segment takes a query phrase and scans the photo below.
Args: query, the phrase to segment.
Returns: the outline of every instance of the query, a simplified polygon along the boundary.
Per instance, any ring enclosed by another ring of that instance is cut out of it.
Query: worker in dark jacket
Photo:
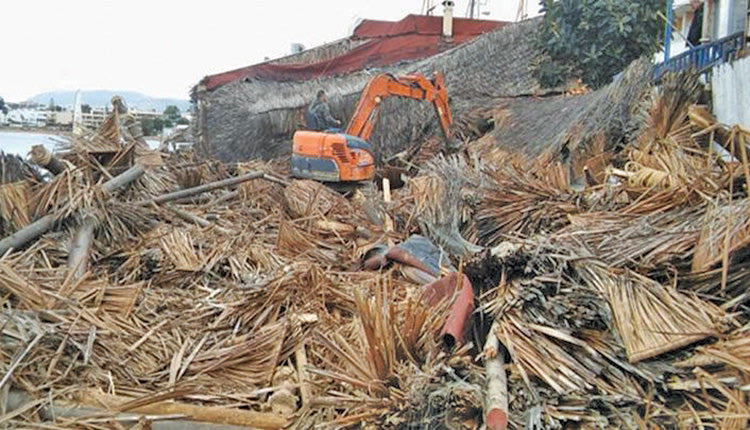
[[[703,1],[699,0],[691,0],[690,3],[693,10],[693,18],[689,30],[687,39],[691,46],[693,47],[700,45],[702,37],[703,21],[703,16],[704,8]]]
[[[327,96],[324,90],[320,90],[317,94],[316,100],[308,107],[306,115],[307,128],[310,130],[321,131],[333,128],[337,128],[341,126],[341,121],[334,118],[331,114]]]

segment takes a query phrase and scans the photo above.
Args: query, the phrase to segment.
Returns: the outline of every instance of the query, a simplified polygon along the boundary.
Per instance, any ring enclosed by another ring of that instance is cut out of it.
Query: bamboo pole
[[[263,172],[255,171],[244,175],[210,183],[165,194],[155,197],[152,199],[135,202],[134,204],[138,206],[144,206],[152,204],[160,204],[192,196],[211,191],[236,185],[256,179],[267,177]]]
[[[224,228],[214,224],[202,218],[188,212],[182,210],[171,205],[167,205],[166,208],[172,212],[180,218],[184,220],[195,224],[199,226],[204,228],[213,227],[218,231],[227,234],[231,232]]]
[[[84,214],[82,224],[77,231],[71,246],[67,262],[68,270],[72,272],[72,279],[77,280],[84,276],[88,269],[88,262],[94,238],[94,231],[97,224],[97,219],[89,214]],[[102,184],[102,190],[109,196],[113,191],[130,183],[141,177],[145,173],[145,169],[141,164],[136,164],[119,175]]]
[[[109,194],[110,194],[115,190],[129,184],[142,176],[145,172],[145,167],[139,164],[135,164],[123,173],[102,184],[102,190]]]

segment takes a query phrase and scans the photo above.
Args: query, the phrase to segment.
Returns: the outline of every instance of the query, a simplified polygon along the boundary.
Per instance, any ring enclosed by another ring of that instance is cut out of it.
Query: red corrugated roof
[[[403,19],[395,22],[389,21],[365,20],[360,23],[354,30],[354,37],[365,38],[375,38],[390,37],[410,34],[433,35],[439,36],[442,35],[442,17],[434,16],[409,15]],[[507,23],[498,21],[478,20],[462,18],[454,18],[453,23],[453,29],[454,35],[467,36],[473,35],[474,36],[482,34],[495,29]]]
[[[205,77],[201,83],[209,90],[237,80],[258,78],[279,81],[297,81],[308,80],[324,76],[347,73],[368,68],[385,66],[408,60],[415,60],[425,58],[468,41],[479,35],[504,26],[507,22],[454,18],[453,41],[449,44],[442,39],[442,17],[410,15],[398,22],[366,20],[357,26],[352,37],[369,41],[344,54],[329,60],[310,64],[281,64],[264,63]]]

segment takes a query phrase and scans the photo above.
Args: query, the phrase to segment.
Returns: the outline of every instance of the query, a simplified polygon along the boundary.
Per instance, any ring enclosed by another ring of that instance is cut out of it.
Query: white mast
[[[433,12],[436,6],[434,3],[434,0],[422,0],[422,4],[421,13],[423,15],[432,15]]]
[[[73,111],[73,123],[72,130],[73,134],[79,136],[83,134],[84,128],[83,123],[81,103],[81,93],[80,89],[75,92]]]
[[[519,0],[518,3],[518,7],[515,21],[517,22],[520,21],[524,20],[529,17],[528,16],[528,3],[524,0]]]

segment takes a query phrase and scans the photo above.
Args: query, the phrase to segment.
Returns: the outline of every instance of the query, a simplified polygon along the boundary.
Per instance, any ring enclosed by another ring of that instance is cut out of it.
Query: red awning
[[[365,39],[369,41],[344,54],[329,60],[310,64],[280,64],[264,63],[206,77],[200,82],[209,90],[237,80],[253,78],[280,81],[300,81],[309,80],[325,76],[348,73],[359,70],[390,65],[403,61],[426,58],[470,40],[479,35],[501,27],[508,23],[497,21],[474,20],[458,18],[454,19],[453,36],[452,44],[446,43],[442,37],[442,17],[410,15],[400,21],[394,22],[365,20],[356,28],[352,37],[356,39]]]

